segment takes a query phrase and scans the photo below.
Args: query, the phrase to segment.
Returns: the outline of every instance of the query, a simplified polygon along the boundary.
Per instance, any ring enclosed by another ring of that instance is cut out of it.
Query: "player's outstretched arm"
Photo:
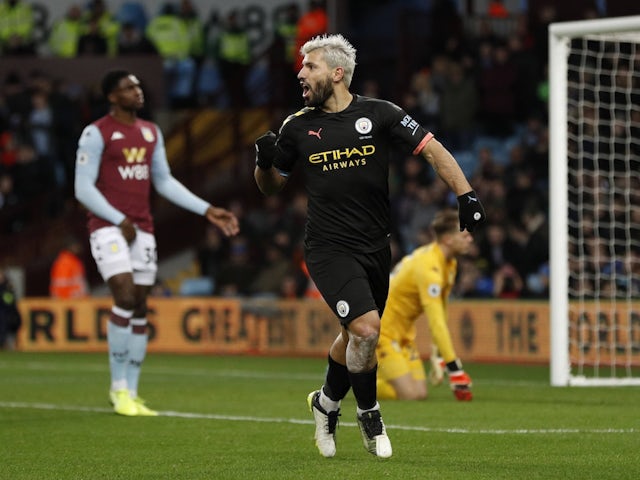
[[[233,236],[239,233],[239,223],[237,217],[231,212],[225,209],[213,206],[209,206],[205,212],[205,216],[211,223],[215,225],[227,236]]]
[[[426,144],[421,152],[423,157],[431,164],[435,171],[456,195],[458,200],[458,209],[460,220],[460,231],[466,229],[470,232],[473,232],[475,228],[486,220],[486,215],[482,204],[466,178],[462,170],[457,162],[450,152],[438,141],[432,137]]]

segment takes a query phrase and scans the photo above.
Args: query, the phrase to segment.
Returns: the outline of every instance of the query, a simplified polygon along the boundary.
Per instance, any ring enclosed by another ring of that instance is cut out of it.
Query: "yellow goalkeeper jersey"
[[[404,257],[396,266],[391,273],[389,294],[381,322],[380,343],[394,341],[403,346],[416,340],[416,320],[422,313],[426,315],[434,342],[438,347],[443,358],[455,356],[446,323],[446,312],[448,297],[455,280],[457,269],[457,262],[455,258],[447,261],[438,243],[434,242],[416,249],[413,253]]]

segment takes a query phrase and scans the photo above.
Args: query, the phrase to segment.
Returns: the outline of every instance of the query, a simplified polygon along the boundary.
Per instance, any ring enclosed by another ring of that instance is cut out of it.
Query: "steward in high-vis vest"
[[[72,58],[76,56],[78,47],[78,41],[83,31],[83,24],[81,20],[82,13],[80,9],[77,5],[72,5],[69,9],[65,17],[54,24],[48,42],[51,53],[57,57],[66,58]]]
[[[166,76],[169,80],[167,100],[169,104],[176,107],[192,101],[197,66],[195,60],[190,56],[191,42],[186,24],[178,15],[176,7],[169,3],[161,10],[160,14],[151,20],[146,29],[146,35],[163,59],[163,67]]]
[[[68,240],[66,247],[60,251],[52,266],[50,274],[50,293],[51,297],[64,299],[73,298],[82,298],[88,296],[88,286],[85,267],[82,260],[79,256],[82,251],[82,245],[78,240],[73,238]]]
[[[232,10],[228,15],[223,29],[218,40],[217,58],[221,76],[223,78],[232,107],[241,107],[247,103],[245,96],[245,86],[246,78],[251,59],[251,51],[249,37],[247,32],[239,22],[238,11]]]
[[[161,13],[150,21],[146,29],[146,35],[156,48],[158,52],[164,59],[171,60],[179,60],[187,58],[190,52],[190,45],[189,34],[185,22],[176,14],[175,7],[168,5],[161,12]]]
[[[118,51],[118,37],[120,30],[120,24],[107,9],[104,0],[92,0],[88,11],[83,17],[83,29],[81,35],[89,32],[92,21],[96,22],[100,35],[105,38],[107,45],[107,55],[113,57],[117,55]]]
[[[31,5],[20,0],[6,0],[0,4],[0,53],[7,54],[16,54],[35,53],[33,41],[34,21],[34,17]]]

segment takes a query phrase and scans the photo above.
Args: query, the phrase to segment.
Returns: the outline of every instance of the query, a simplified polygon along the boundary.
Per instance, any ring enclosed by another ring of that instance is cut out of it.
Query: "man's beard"
[[[326,101],[330,98],[333,93],[333,81],[328,77],[323,81],[322,81],[317,84],[315,89],[312,89],[311,94],[306,101],[306,105],[310,107],[322,107]]]

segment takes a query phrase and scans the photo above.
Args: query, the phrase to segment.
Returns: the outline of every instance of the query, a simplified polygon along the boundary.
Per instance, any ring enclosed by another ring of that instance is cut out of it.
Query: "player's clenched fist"
[[[267,170],[271,168],[276,152],[276,146],[275,146],[277,137],[271,130],[256,139],[255,143],[256,153],[256,165],[263,170]]]
[[[486,215],[482,204],[476,194],[473,190],[457,197],[458,203],[458,210],[460,221],[460,231],[462,231],[466,228],[469,232],[473,232],[476,226],[485,221]]]

